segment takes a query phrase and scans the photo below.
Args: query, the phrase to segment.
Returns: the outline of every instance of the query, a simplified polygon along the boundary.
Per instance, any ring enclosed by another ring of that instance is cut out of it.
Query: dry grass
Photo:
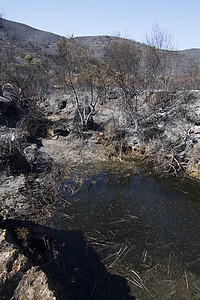
[[[131,289],[131,295],[135,295],[137,299],[186,299],[184,300],[192,299],[197,300],[200,296],[200,281],[198,277],[190,272],[187,267],[182,265],[176,257],[169,253],[169,257],[158,263],[154,263],[149,260],[150,255],[144,248],[140,263],[140,271],[138,271],[134,268],[135,260],[136,259],[138,264],[138,258],[132,257],[132,262],[128,263],[126,259],[127,255],[132,255],[132,247],[127,240],[122,244],[117,242],[117,239],[114,233],[109,237],[95,228],[94,231],[86,233],[86,238],[89,244],[93,246],[101,258],[101,262],[105,265],[108,271],[112,274],[116,274],[126,279]]]

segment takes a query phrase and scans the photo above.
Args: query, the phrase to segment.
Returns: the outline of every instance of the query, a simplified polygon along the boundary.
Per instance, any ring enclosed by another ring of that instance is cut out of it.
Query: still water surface
[[[198,276],[200,272],[199,266],[200,254],[200,188],[198,184],[175,182],[169,183],[164,180],[145,173],[140,170],[131,168],[126,165],[119,163],[112,164],[106,163],[97,165],[89,165],[74,171],[71,175],[70,181],[61,183],[60,191],[63,201],[56,211],[51,224],[62,230],[81,230],[86,236],[95,237],[99,236],[107,242],[114,239],[115,243],[123,245],[128,245],[129,250],[124,257],[123,264],[127,264],[139,272],[144,271],[144,268],[151,267],[165,259],[169,260],[169,257],[176,257],[180,264],[183,264]],[[109,255],[109,248],[106,253],[102,251],[102,259]]]

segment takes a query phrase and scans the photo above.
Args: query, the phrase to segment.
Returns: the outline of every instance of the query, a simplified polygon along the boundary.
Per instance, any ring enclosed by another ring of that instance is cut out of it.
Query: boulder
[[[186,118],[190,121],[196,125],[200,125],[200,91],[188,91],[185,95],[185,110]]]
[[[47,276],[39,267],[35,266],[30,266],[30,262],[28,258],[24,255],[21,252],[17,245],[13,243],[11,238],[6,231],[6,229],[0,229],[0,294],[0,299],[12,299],[21,300],[32,299],[51,300],[56,299],[53,290],[50,289]]]
[[[64,125],[59,125],[61,126],[57,126],[49,130],[49,135],[54,136],[66,136],[70,133],[69,132],[68,128]]]
[[[7,108],[11,102],[11,100],[6,98],[2,96],[0,96],[0,113],[5,113],[7,109]]]
[[[28,300],[26,299],[32,300],[36,299],[41,300],[56,300],[56,298],[53,291],[49,289],[48,280],[46,275],[43,271],[38,268],[40,267],[31,267],[24,275],[18,285],[14,293],[14,299],[19,300]]]

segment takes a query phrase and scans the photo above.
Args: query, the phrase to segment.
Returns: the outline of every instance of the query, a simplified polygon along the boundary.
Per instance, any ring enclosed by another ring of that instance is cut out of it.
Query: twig
[[[109,230],[114,237],[116,237],[116,235],[110,230]]]
[[[94,288],[93,289],[90,295],[89,299],[91,299],[92,296],[95,290],[97,284],[97,280],[95,280]]]
[[[114,265],[113,264],[117,262],[127,249],[128,247],[129,246],[125,246],[123,250],[123,246],[122,249],[121,247],[116,256],[116,259],[110,264],[109,268],[110,268]]]
[[[136,281],[138,280],[133,279],[134,281],[139,283],[142,287],[144,289],[149,293],[151,294],[151,293],[148,288],[147,288],[143,282],[143,281],[136,271],[135,271],[131,269],[130,271],[138,278],[140,282]],[[154,268],[156,267],[155,265]]]
[[[149,272],[159,266],[159,264],[156,265],[145,272],[145,274]]]
[[[139,287],[139,288],[144,289],[144,287],[140,283],[133,279],[133,280],[131,280],[129,278],[125,277],[126,280],[127,280],[133,284]],[[134,280],[134,281],[133,280]]]
[[[187,290],[189,294],[189,284],[187,274],[185,269],[185,277],[187,289]]]
[[[101,233],[101,232],[94,228],[94,232],[95,231],[102,236],[104,237],[106,236]]]
[[[171,254],[170,252],[169,257],[168,269],[167,273],[169,276],[170,272],[170,268],[171,258]]]
[[[59,195],[59,200],[61,200],[65,203],[66,203],[71,206],[72,204],[64,198],[60,196]]]
[[[142,283],[142,280],[138,274],[133,270],[130,271],[135,274]]]
[[[193,285],[196,289],[200,291],[200,287],[199,289],[193,282]]]
[[[145,290],[151,295],[152,295],[148,288],[146,287],[142,281],[141,279],[141,282],[139,282],[133,278],[132,279],[131,281],[129,278],[125,277],[125,279],[126,279],[133,284],[144,290]]]
[[[112,254],[101,260],[100,262],[103,262],[116,255],[116,253],[115,253],[113,254]]]
[[[144,249],[142,257],[142,261],[145,262],[146,260],[147,254],[147,250]]]
[[[127,221],[124,219],[120,219],[122,220],[115,221],[109,224],[115,224]]]

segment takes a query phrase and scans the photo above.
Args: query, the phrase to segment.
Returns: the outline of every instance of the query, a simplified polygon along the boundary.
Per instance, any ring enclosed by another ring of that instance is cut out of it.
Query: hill
[[[196,48],[191,48],[193,49],[189,49],[178,51],[180,53],[183,55],[185,55],[189,60],[189,58],[191,59],[195,59],[199,60],[200,58],[200,49]]]
[[[60,36],[52,33],[36,29],[24,24],[7,20],[6,19],[2,19],[1,25],[2,23],[1,33],[3,33],[3,39],[8,42],[25,42],[38,43],[43,42],[43,43],[47,42],[54,43],[60,38]]]
[[[1,22],[2,26],[0,31],[0,35],[1,41],[6,42],[12,43],[39,44],[44,47],[50,44],[55,44],[61,36],[53,33],[40,30],[21,23],[10,21],[11,20],[2,19]],[[96,58],[102,55],[104,47],[108,44],[109,40],[117,39],[115,37],[101,36],[83,36],[81,37],[76,37],[75,40],[80,45],[91,48],[94,52]],[[200,61],[200,49],[185,49],[187,50],[176,51],[181,54],[181,56],[187,60],[194,59]],[[145,49],[147,46],[141,43],[133,41],[129,41],[141,49]]]

